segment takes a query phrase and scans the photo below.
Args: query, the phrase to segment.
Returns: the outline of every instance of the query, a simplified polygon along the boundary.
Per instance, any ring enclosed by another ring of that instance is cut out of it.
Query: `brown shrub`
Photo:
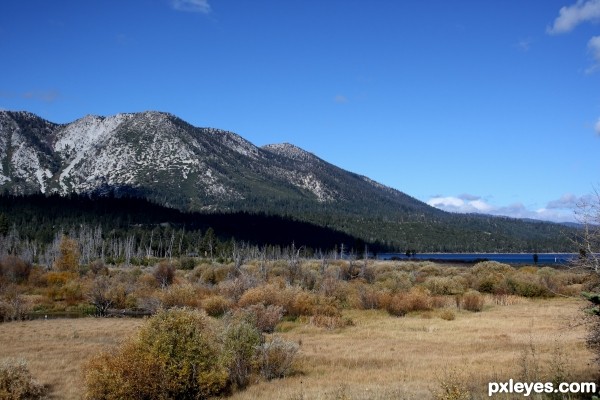
[[[441,319],[445,320],[450,321],[454,320],[456,317],[455,312],[449,309],[444,309],[442,310],[441,310],[439,315]]]
[[[63,236],[60,243],[59,248],[59,253],[58,257],[54,263],[54,268],[58,271],[77,272],[79,267],[79,260],[80,254],[79,249],[79,245],[77,241],[66,236]]]
[[[448,304],[448,297],[444,296],[431,296],[431,307],[434,308],[443,308],[447,306]]]
[[[281,290],[280,288],[273,284],[268,284],[256,287],[255,287],[248,290],[241,296],[238,302],[238,306],[245,307],[256,304],[261,304],[268,305],[272,304],[277,305],[281,305],[282,302],[280,298]]]
[[[484,305],[484,297],[478,291],[470,290],[465,293],[462,297],[461,301],[461,305],[463,309],[474,312],[478,312],[482,310]]]
[[[32,268],[32,264],[27,262],[17,257],[12,255],[8,255],[3,257],[0,261],[0,276],[12,283],[21,283],[27,280],[31,272]]]
[[[0,399],[11,400],[32,400],[44,398],[46,390],[43,385],[36,382],[33,378],[24,360],[5,359],[0,362]]]
[[[94,400],[99,399],[112,400],[129,398],[136,399],[166,398],[162,384],[166,377],[159,360],[149,353],[140,351],[133,343],[127,343],[120,349],[110,352],[102,352],[87,362],[84,372],[84,379],[86,387],[85,399]]]
[[[153,272],[153,276],[161,287],[164,288],[172,284],[175,276],[175,268],[172,264],[167,261],[161,261],[155,268]]]
[[[290,374],[292,370],[294,360],[299,349],[298,344],[282,339],[279,335],[275,335],[259,347],[258,352],[258,359],[260,371],[263,377],[267,379],[282,378]]]
[[[469,400],[473,398],[468,386],[468,380],[463,374],[456,370],[452,369],[444,372],[443,376],[438,378],[439,388],[433,392],[433,396],[434,400]]]
[[[98,259],[89,264],[89,268],[91,272],[95,275],[108,275],[109,271],[107,266],[106,266],[102,260]]]
[[[357,290],[359,303],[358,305],[360,309],[375,309],[380,308],[380,293],[377,288],[372,285],[362,284],[357,285]]]
[[[2,288],[2,291],[0,299],[0,321],[13,321],[25,319],[27,314],[31,309],[31,305],[19,291],[18,287],[14,285],[9,285]]]
[[[256,287],[258,283],[257,279],[247,273],[243,273],[238,276],[232,279],[228,279],[220,282],[218,285],[218,290],[221,294],[230,298],[236,303],[246,291],[251,288]]]
[[[318,292],[326,296],[335,296],[336,293],[340,286],[339,280],[331,276],[327,276],[320,281]]]
[[[292,301],[288,303],[288,306],[286,314],[293,318],[303,315],[308,316],[314,314],[314,310],[317,303],[317,298],[314,294],[301,290],[295,290],[293,294],[290,290],[284,292],[286,298],[291,296]]]
[[[337,317],[341,316],[341,310],[339,304],[335,298],[329,297],[319,296],[315,296],[315,302],[312,308],[312,315],[319,315],[333,317]]]
[[[45,275],[45,279],[46,285],[51,286],[61,286],[72,280],[77,279],[77,274],[70,272],[63,271],[65,272],[49,272]]]
[[[386,309],[392,315],[399,316],[403,316],[410,312],[427,311],[432,311],[431,298],[425,290],[418,288],[413,288],[409,293],[399,293],[393,296],[392,297]]]
[[[234,304],[231,300],[224,297],[220,295],[212,295],[202,300],[201,305],[208,315],[214,317],[218,317],[223,315],[232,308]]]
[[[180,307],[190,307],[195,308],[199,306],[201,299],[194,286],[190,284],[182,284],[180,285],[171,285],[161,293],[160,298],[162,303],[165,308]]]
[[[490,273],[497,273],[503,276],[507,276],[515,272],[515,269],[509,265],[494,261],[484,261],[478,263],[470,269],[471,274],[477,276],[486,275]]]
[[[247,308],[241,310],[242,313],[249,313],[254,321],[256,326],[261,332],[270,333],[274,331],[275,327],[282,319],[284,312],[283,307],[276,305],[270,305],[266,306],[261,303],[248,306]]]
[[[425,287],[434,295],[452,295],[462,293],[464,292],[466,287],[465,283],[463,278],[458,277],[445,277],[433,276],[426,279],[423,285]]]
[[[60,290],[60,295],[68,305],[75,305],[79,303],[86,298],[85,296],[83,288],[80,282],[75,280],[73,280],[66,283]]]

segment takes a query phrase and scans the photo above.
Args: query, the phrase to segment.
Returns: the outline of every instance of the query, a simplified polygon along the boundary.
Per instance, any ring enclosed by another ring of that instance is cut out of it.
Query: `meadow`
[[[381,310],[351,310],[343,313],[354,321],[354,326],[331,330],[299,322],[283,323],[281,335],[301,344],[293,375],[282,379],[267,381],[261,380],[232,395],[230,399],[432,399],[446,383],[467,390],[476,398],[485,398],[488,381],[515,379],[551,381],[562,375],[565,381],[591,381],[596,377],[591,366],[592,355],[584,344],[585,328],[578,317],[584,304],[579,300],[561,298],[545,299],[518,299],[508,305],[496,305],[489,296],[482,312],[458,311],[455,320],[445,321],[435,312],[393,317]],[[40,382],[49,386],[51,399],[81,399],[84,391],[81,374],[85,360],[102,350],[116,346],[140,327],[144,320],[129,318],[89,318],[20,321],[0,324],[0,357],[20,357],[26,360],[34,377]]]
[[[218,320],[235,313],[250,313],[265,337],[277,335],[300,346],[291,372],[281,379],[266,379],[253,373],[249,386],[226,395],[232,399],[448,399],[487,398],[487,382],[509,380],[552,382],[595,381],[598,375],[594,355],[586,346],[585,302],[579,294],[595,285],[594,277],[580,271],[533,266],[515,267],[495,262],[482,262],[471,266],[441,265],[430,262],[355,260],[300,260],[292,257],[286,260],[245,260],[240,263],[219,263],[208,260],[159,260],[150,267],[114,267],[98,263],[86,266],[65,264],[47,272],[31,265],[27,274],[15,274],[4,259],[0,311],[5,322],[0,324],[0,359],[19,358],[26,360],[34,379],[47,386],[49,399],[80,399],[86,390],[82,374],[86,361],[103,350],[114,349],[145,325],[147,318],[102,318],[97,315],[116,315],[124,311],[153,313],[158,310],[182,307],[202,310]],[[52,319],[56,312],[76,312],[86,317],[70,319]],[[50,315],[48,319],[20,320],[32,316]],[[12,267],[22,265],[11,258]]]

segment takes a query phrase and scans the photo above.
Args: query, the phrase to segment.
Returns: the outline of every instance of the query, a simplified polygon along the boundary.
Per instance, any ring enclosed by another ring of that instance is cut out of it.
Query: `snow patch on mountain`
[[[255,159],[259,157],[259,149],[254,145],[240,136],[232,132],[211,128],[206,128],[205,132],[217,138],[225,145],[229,148],[238,153],[250,158]]]
[[[284,157],[303,162],[309,162],[319,160],[315,155],[294,145],[287,143],[282,143],[278,144],[272,144],[263,146],[262,149],[266,150]]]
[[[63,170],[59,177],[59,184],[64,194],[67,193],[69,189],[65,181],[70,179],[73,170],[86,156],[91,156],[90,151],[93,147],[98,145],[105,139],[109,138],[119,125],[132,116],[129,114],[118,114],[114,116],[106,118],[89,115],[68,125],[58,133],[58,140],[54,143],[54,148],[64,159],[68,160],[68,164]]]
[[[17,177],[26,180],[30,180],[33,176],[37,179],[42,193],[46,193],[46,183],[44,177],[49,178],[53,175],[49,171],[42,168],[38,154],[32,147],[27,146],[25,139],[20,133],[19,131],[14,131],[12,137],[12,144],[14,148],[11,159],[11,163],[13,167],[13,174]]]
[[[326,202],[335,200],[335,192],[326,187],[326,186],[311,173],[301,176],[299,180],[295,182],[297,186],[310,191],[316,196],[319,202]]]

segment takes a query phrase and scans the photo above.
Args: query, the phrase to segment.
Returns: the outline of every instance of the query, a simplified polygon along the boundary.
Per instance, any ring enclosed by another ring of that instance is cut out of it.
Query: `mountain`
[[[0,190],[10,194],[110,194],[142,197],[162,205],[183,211],[220,212],[258,212],[291,217],[341,231],[370,242],[379,242],[400,248],[415,248],[420,251],[524,250],[540,249],[559,250],[556,246],[565,246],[564,238],[560,239],[561,228],[554,224],[481,216],[454,215],[438,210],[399,191],[380,184],[364,176],[343,170],[298,147],[286,143],[258,147],[234,133],[217,129],[195,127],[171,114],[159,112],[125,113],[107,117],[89,115],[68,124],[55,124],[28,112],[0,111]]]

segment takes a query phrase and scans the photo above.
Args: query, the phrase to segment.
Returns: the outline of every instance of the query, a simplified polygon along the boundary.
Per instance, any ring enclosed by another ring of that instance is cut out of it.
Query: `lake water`
[[[397,259],[404,260],[438,260],[450,262],[474,262],[484,260],[496,261],[509,264],[534,264],[534,253],[421,253],[417,253],[416,255],[409,257],[402,253],[379,253],[376,258],[383,260]],[[549,265],[562,265],[567,264],[578,256],[578,254],[564,253],[538,253],[538,264]]]

